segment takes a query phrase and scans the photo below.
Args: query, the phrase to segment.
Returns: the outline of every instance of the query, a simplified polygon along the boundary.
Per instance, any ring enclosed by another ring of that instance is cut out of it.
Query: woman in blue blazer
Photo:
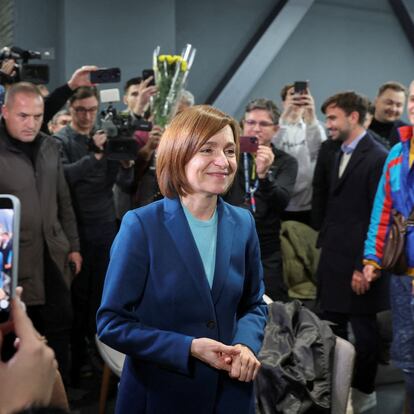
[[[199,413],[254,413],[253,381],[260,366],[256,356],[261,346],[266,318],[266,307],[262,299],[264,292],[258,240],[253,218],[247,210],[231,206],[218,197],[231,186],[237,167],[239,130],[236,120],[211,107],[197,105],[176,116],[163,135],[157,153],[157,177],[164,199],[128,213],[113,244],[101,305],[97,317],[98,335],[103,342],[127,355],[120,383],[116,409],[116,413]]]

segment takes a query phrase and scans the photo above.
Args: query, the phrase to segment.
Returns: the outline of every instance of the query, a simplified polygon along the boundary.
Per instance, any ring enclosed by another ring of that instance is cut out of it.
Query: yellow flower
[[[174,59],[172,55],[167,55],[167,63],[170,65],[174,63]]]
[[[184,72],[187,70],[187,62],[184,60],[182,60],[181,65],[181,71]]]
[[[166,55],[161,55],[158,57],[158,61],[160,62],[164,62],[166,59]]]

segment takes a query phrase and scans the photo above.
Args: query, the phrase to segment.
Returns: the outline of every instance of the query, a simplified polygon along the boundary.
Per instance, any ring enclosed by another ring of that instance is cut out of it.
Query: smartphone
[[[254,136],[240,136],[240,152],[243,153],[256,153],[258,149],[258,138]]]
[[[299,95],[306,94],[307,92],[308,85],[308,81],[295,81],[294,84],[294,93]]]
[[[18,278],[18,261],[19,241],[20,219],[20,202],[18,198],[12,195],[0,195],[0,323],[8,320],[10,312],[10,299],[14,297]]]
[[[98,83],[96,84],[105,83],[115,83],[120,82],[121,78],[121,72],[120,68],[107,68],[103,69],[99,69],[95,71],[90,72],[90,81],[93,83]]]
[[[153,86],[155,85],[155,81],[154,70],[152,69],[144,69],[142,72],[142,80],[144,81],[150,77],[152,76],[152,79],[148,85],[149,86]]]

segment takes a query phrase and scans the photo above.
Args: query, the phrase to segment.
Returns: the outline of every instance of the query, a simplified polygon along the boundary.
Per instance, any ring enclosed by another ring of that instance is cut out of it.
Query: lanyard
[[[256,175],[256,169],[255,158],[252,154],[252,162],[251,175],[249,172],[249,157],[248,153],[243,153],[244,179],[245,177],[245,202],[249,204],[252,211],[254,214],[256,211],[256,202],[254,194],[257,190],[259,186],[259,181]],[[253,185],[250,183],[253,182]]]

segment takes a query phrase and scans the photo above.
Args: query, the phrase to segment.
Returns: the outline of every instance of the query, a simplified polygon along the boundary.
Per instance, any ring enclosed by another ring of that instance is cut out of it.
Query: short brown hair
[[[356,112],[359,114],[359,118],[358,122],[361,126],[364,123],[369,106],[370,101],[364,96],[360,95],[353,91],[345,91],[337,94],[330,97],[322,104],[321,111],[325,114],[328,107],[333,106],[337,107],[341,109],[349,116],[352,112]]]
[[[287,94],[288,90],[294,87],[294,83],[290,83],[290,84],[285,85],[281,90],[280,94],[282,101],[285,101],[286,99]]]
[[[31,83],[27,82],[19,82],[11,85],[7,90],[5,96],[4,105],[9,106],[13,103],[14,99],[17,94],[22,94],[31,95],[39,97],[43,100],[43,97],[40,92],[37,86]]]
[[[404,85],[399,82],[395,81],[389,81],[380,86],[377,95],[378,97],[384,93],[387,89],[391,89],[397,92],[403,92],[406,97],[407,95],[407,89]]]
[[[156,169],[158,182],[161,193],[166,197],[171,198],[193,193],[186,176],[185,169],[187,164],[198,150],[213,136],[226,126],[228,126],[232,129],[236,146],[236,155],[238,160],[239,150],[239,141],[240,129],[235,119],[217,109],[207,105],[196,105],[185,110],[174,117],[172,121],[163,134],[157,152],[157,164]]]
[[[72,105],[76,100],[80,100],[85,99],[92,97],[95,97],[99,104],[99,96],[98,91],[96,87],[80,86],[82,87],[77,88],[74,92],[69,99],[69,105]]]

